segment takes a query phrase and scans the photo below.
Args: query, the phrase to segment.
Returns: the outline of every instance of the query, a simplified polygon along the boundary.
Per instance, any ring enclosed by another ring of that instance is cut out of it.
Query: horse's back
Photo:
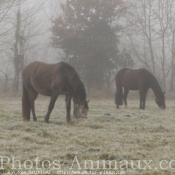
[[[69,91],[71,85],[70,84],[70,79],[72,79],[72,77],[76,77],[76,79],[80,82],[79,77],[76,71],[73,67],[68,64],[64,62],[60,62],[55,64],[49,64],[41,62],[32,62],[24,68],[23,73],[23,83],[26,87],[30,87],[34,90],[43,95],[45,95],[50,96],[52,93],[54,89],[58,89],[59,92],[63,94],[67,93],[67,91]]]
[[[64,71],[62,70],[65,69],[70,69],[71,67],[71,66],[64,62],[60,62],[55,64],[50,64],[42,62],[37,61],[33,62],[29,64],[24,68],[23,72],[23,76],[30,75],[28,76],[36,77],[37,75],[40,76],[45,76],[46,79],[46,76],[51,76],[51,75],[53,72],[56,76],[56,72]]]
[[[28,73],[33,72],[31,71],[35,69],[35,67],[41,62],[33,62],[31,63],[26,66],[25,67],[23,70],[22,75],[23,73],[23,77],[25,74],[30,74]]]
[[[29,64],[24,68],[22,74],[24,79],[26,77],[27,78],[28,77],[29,79],[30,76],[34,76],[38,70],[42,73],[46,70],[46,67],[48,67],[48,64],[41,62],[36,61],[34,62],[33,62]]]
[[[144,87],[148,86],[147,79],[146,81],[146,77],[145,75],[149,74],[147,69],[143,68],[138,69],[134,69],[124,68],[125,69],[121,69],[116,75],[116,81],[118,81],[121,85],[122,86],[127,89],[130,90],[138,90],[140,86]]]
[[[123,68],[119,70],[116,74],[115,78],[116,84],[118,84],[122,83],[123,76],[127,70],[130,70],[127,68]]]
[[[35,92],[35,91],[41,94],[46,95],[51,95],[51,88],[52,80],[51,78],[52,70],[48,64],[41,62],[37,62],[37,61],[29,64],[24,68],[22,76],[23,78],[23,83],[27,90],[31,92]]]
[[[42,62],[36,62],[38,61],[34,62],[33,62],[27,65],[24,69],[22,74],[24,83],[26,81],[28,81],[34,79],[38,77],[38,78],[45,77],[46,79],[46,76],[48,73],[49,75],[52,70],[49,66],[50,65]],[[47,70],[51,69],[50,70],[50,71]]]

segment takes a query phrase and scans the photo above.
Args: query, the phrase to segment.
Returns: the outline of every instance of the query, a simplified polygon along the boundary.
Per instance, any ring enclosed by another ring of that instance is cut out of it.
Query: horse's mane
[[[72,76],[69,77],[70,85],[73,90],[76,94],[76,95],[80,97],[81,96],[82,98],[86,98],[86,93],[84,85],[80,78],[78,74],[75,70],[75,68],[72,73],[73,73]]]
[[[61,65],[68,70],[67,73],[68,81],[69,85],[74,93],[74,95],[80,99],[84,104],[87,109],[88,109],[88,105],[86,101],[86,93],[84,85],[75,69],[71,66],[68,64],[64,62],[60,62]]]
[[[154,75],[147,70],[148,69],[143,69],[145,76],[146,79],[149,83],[153,91],[157,94],[163,96],[163,94],[161,88],[161,87],[158,82]]]

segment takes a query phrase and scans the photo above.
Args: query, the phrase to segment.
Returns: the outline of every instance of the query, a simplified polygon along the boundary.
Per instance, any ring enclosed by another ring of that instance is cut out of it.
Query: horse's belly
[[[33,85],[33,87],[35,90],[37,92],[42,95],[47,96],[51,96],[52,94],[52,90],[48,88],[40,86],[37,86]]]
[[[51,90],[43,89],[38,89],[40,90],[36,91],[42,95],[47,96],[51,96],[52,95],[52,91]]]
[[[42,95],[47,96],[51,96],[53,94],[51,92],[47,91],[40,91],[39,93]]]
[[[136,87],[132,87],[128,90],[138,90],[138,88]]]
[[[129,90],[138,90],[138,86],[136,82],[131,80],[129,80],[124,82],[123,83],[123,87],[128,89]]]
[[[52,89],[40,86],[33,86],[36,91],[40,94],[46,96],[51,96],[53,92]],[[59,94],[61,95],[65,95],[69,94],[69,92],[63,89],[62,92],[61,90]]]

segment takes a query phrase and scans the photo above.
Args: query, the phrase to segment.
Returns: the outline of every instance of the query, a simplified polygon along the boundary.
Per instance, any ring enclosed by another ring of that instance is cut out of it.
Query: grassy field
[[[171,175],[175,174],[175,101],[171,100],[166,100],[167,109],[163,110],[159,109],[152,98],[147,99],[146,110],[138,110],[139,101],[134,99],[128,99],[129,104],[127,110],[123,107],[116,109],[112,98],[92,98],[89,105],[88,121],[76,121],[72,115],[73,124],[67,124],[66,119],[64,98],[60,97],[57,101],[54,109],[51,115],[49,124],[44,123],[44,116],[46,113],[49,101],[49,98],[39,97],[36,101],[36,111],[38,122],[23,122],[21,115],[21,98],[0,98],[0,146],[0,174],[25,174],[31,170],[39,169],[51,174],[65,174],[66,170],[85,170],[87,167],[88,173],[101,174],[111,174],[115,172],[115,174],[140,175]],[[96,171],[98,168],[105,171]],[[52,171],[54,167],[58,171]],[[73,172],[67,172],[69,175]]]

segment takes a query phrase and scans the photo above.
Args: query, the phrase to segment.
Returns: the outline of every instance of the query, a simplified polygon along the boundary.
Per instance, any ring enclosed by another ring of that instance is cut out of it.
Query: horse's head
[[[166,108],[165,101],[165,97],[164,96],[165,92],[162,92],[161,96],[156,97],[155,100],[155,101],[159,107],[159,108],[164,109]]]
[[[74,102],[74,115],[77,119],[80,118],[87,118],[88,109],[88,105],[89,99],[88,101],[84,100],[82,100],[82,101],[78,103]]]

